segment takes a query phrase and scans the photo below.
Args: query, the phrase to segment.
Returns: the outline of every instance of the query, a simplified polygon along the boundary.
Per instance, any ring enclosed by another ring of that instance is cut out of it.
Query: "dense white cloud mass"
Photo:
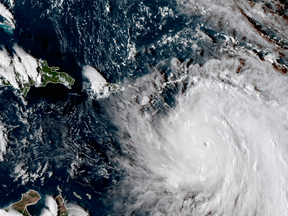
[[[88,65],[83,67],[82,73],[83,81],[83,90],[85,91],[91,96],[98,99],[107,97],[112,93],[118,92],[117,91],[121,88],[116,84],[108,83],[106,80],[99,71],[94,68],[94,67]]]
[[[50,196],[46,196],[45,199],[45,205],[49,208],[47,209],[43,209],[41,215],[42,216],[56,216],[58,215],[58,211],[59,207],[56,202],[54,198]],[[88,216],[88,214],[80,207],[77,204],[65,203],[66,208],[69,216]]]
[[[39,66],[37,60],[33,57],[27,53],[20,47],[17,45],[16,44],[13,48],[15,51],[16,55],[14,56],[15,68],[19,67],[18,71],[16,68],[16,71],[22,75],[26,72],[29,77],[34,80],[37,80],[37,84],[41,82],[41,78],[37,70],[38,66]],[[20,61],[19,62],[19,57],[22,60]]]
[[[232,0],[218,1],[178,0],[179,10],[190,17],[198,16],[203,23],[198,25],[214,28],[226,38],[225,46],[221,47],[218,58],[209,60],[203,65],[183,63],[176,58],[172,58],[170,68],[172,72],[168,78],[157,72],[138,79],[135,83],[128,83],[125,91],[111,103],[109,110],[113,111],[111,115],[121,129],[119,135],[125,156],[115,159],[127,173],[127,177],[111,191],[113,199],[119,199],[114,208],[126,215],[185,215],[202,216],[206,215],[243,216],[251,216],[288,215],[288,176],[287,167],[288,147],[287,142],[288,130],[288,88],[287,67],[280,59],[287,56],[287,39],[288,23],[283,14],[284,6],[280,1],[266,1],[266,3],[253,1],[236,1]],[[168,89],[178,90],[175,96],[176,106],[169,107],[161,93]],[[166,111],[160,110],[158,101],[165,104]]]
[[[7,137],[4,131],[5,131],[5,128],[4,127],[0,125],[0,161],[3,161],[4,159],[4,155],[6,154],[7,138]]]
[[[72,216],[88,216],[89,214],[84,211],[81,207],[75,204],[69,203],[67,203],[66,207],[68,210],[69,216],[71,215]]]
[[[235,215],[243,216],[251,215],[288,215],[287,193],[288,189],[288,178],[287,165],[288,147],[286,139],[288,135],[287,76],[280,73],[268,61],[264,61],[241,52],[238,57],[219,60],[209,60],[204,66],[196,65],[186,66],[186,62],[182,63],[176,59],[172,59],[171,64],[174,74],[167,80],[157,73],[139,79],[135,84],[130,86],[113,105],[113,117],[122,129],[119,133],[124,151],[130,156],[117,160],[127,172],[128,176],[114,193],[120,200],[115,208],[127,215],[151,213],[153,215]],[[159,92],[170,86],[183,85],[188,79],[189,83],[185,93],[180,89],[176,96],[177,106],[169,109],[166,115],[157,115],[158,110],[155,105],[159,99]],[[147,107],[153,108],[149,112]],[[123,201],[119,198],[124,196]]]
[[[1,210],[0,208],[0,215],[3,216],[22,216],[20,213],[14,210],[9,210],[9,212],[4,211],[6,210]]]
[[[41,74],[36,70],[39,66],[37,60],[33,57],[27,53],[20,47],[15,44],[13,48],[15,52],[12,58],[3,46],[0,50],[0,85],[4,85],[6,83],[11,84],[14,88],[19,89],[23,86],[22,85],[30,82],[29,78],[34,81],[37,87],[41,82]]]
[[[47,216],[57,216],[57,204],[54,198],[50,196],[46,196],[45,199],[45,205],[49,208],[47,209],[43,209],[41,215],[42,216],[46,215]]]
[[[8,24],[13,30],[15,27],[15,23],[14,18],[11,12],[6,8],[4,4],[0,3],[0,15],[7,20],[4,21],[8,22],[5,24]],[[10,2],[11,7],[12,6],[14,6],[14,4],[12,0]],[[0,24],[2,24],[1,22]]]
[[[86,81],[87,89],[89,84],[90,85],[89,87],[97,94],[98,94],[102,91],[103,87],[107,84],[107,82],[103,76],[94,68],[90,66],[85,66],[84,65],[82,75],[83,73],[83,78],[88,80],[88,84]]]

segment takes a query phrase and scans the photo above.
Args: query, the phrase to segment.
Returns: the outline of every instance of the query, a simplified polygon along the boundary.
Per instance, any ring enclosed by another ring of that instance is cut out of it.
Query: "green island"
[[[63,84],[70,89],[72,88],[70,87],[74,84],[75,80],[65,72],[56,72],[60,69],[57,67],[49,67],[46,61],[40,61],[41,64],[39,68],[38,66],[38,71],[40,72],[41,76],[41,82],[40,86],[46,86],[48,82],[49,83],[59,83]]]
[[[28,77],[29,81],[25,80],[23,80],[23,78],[19,72],[18,73],[14,67],[15,79],[15,80],[18,86],[18,87],[23,95],[26,96],[31,87],[31,86],[35,85],[38,87],[45,87],[48,83],[61,84],[65,85],[67,88],[71,89],[71,88],[75,81],[71,76],[64,72],[58,72],[59,68],[57,67],[49,67],[47,61],[39,60],[38,61],[38,67],[37,69],[38,73],[38,77],[40,76],[41,80],[40,84],[39,81],[33,79],[33,77]],[[3,77],[0,77],[0,87],[3,86],[11,86],[12,84],[7,80]]]
[[[27,210],[27,206],[36,204],[41,197],[38,192],[31,190],[30,190],[24,194],[22,194],[22,197],[20,201],[13,204],[6,209],[7,212],[10,209],[16,210],[17,211],[23,215],[26,216],[31,216]]]

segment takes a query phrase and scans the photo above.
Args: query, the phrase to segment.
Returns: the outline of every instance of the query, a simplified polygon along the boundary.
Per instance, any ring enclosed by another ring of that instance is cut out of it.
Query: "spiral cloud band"
[[[288,215],[288,205],[287,201],[288,179],[287,163],[288,149],[287,139],[288,133],[287,66],[286,62],[287,50],[287,17],[285,13],[286,4],[281,1],[197,1],[178,1],[180,13],[184,13],[193,20],[196,15],[205,25],[215,29],[222,33],[214,34],[203,29],[199,23],[199,37],[206,41],[218,41],[219,50],[209,57],[209,49],[194,45],[195,59],[204,58],[204,65],[194,63],[193,59],[181,60],[172,57],[169,67],[172,73],[165,75],[155,67],[153,73],[145,76],[132,83],[127,81],[125,90],[115,97],[110,104],[112,116],[121,130],[118,131],[119,139],[125,156],[114,159],[128,175],[120,183],[116,185],[112,192],[118,201],[114,205],[116,211],[128,215],[206,216],[210,215],[225,216],[280,216]],[[173,99],[175,103],[168,103],[167,89],[173,89]],[[178,41],[175,35],[170,41]]]
[[[123,149],[130,155],[129,160],[121,158],[118,161],[129,174],[122,184],[120,192],[126,194],[128,198],[124,203],[119,202],[117,207],[123,210],[126,215],[143,215],[147,213],[154,215],[265,215],[287,215],[287,176],[287,114],[286,77],[279,73],[268,63],[247,56],[236,59],[210,60],[202,68],[198,65],[191,65],[187,68],[176,59],[170,61],[179,79],[166,82],[160,74],[147,78],[141,79],[123,94],[114,111],[118,122],[129,137],[122,136]],[[186,93],[177,94],[177,105],[173,108],[168,109],[167,114],[157,116],[157,109],[150,111],[144,108],[148,103],[153,104],[153,89],[149,89],[152,81],[155,91],[170,84],[181,84],[185,79],[189,79],[189,86]],[[145,93],[138,90],[145,88]]]

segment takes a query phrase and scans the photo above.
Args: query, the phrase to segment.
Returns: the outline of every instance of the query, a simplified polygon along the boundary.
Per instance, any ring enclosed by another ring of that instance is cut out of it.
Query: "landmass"
[[[74,84],[75,80],[65,72],[56,72],[60,69],[57,67],[49,67],[46,61],[40,61],[41,64],[39,68],[38,69],[42,76],[41,77],[41,86],[46,86],[47,83],[59,83],[63,84],[70,89],[72,88],[70,87]]]
[[[30,190],[24,194],[22,194],[22,197],[20,201],[13,204],[6,209],[6,211],[9,211],[9,209],[13,209],[17,211],[23,215],[26,216],[31,216],[27,210],[27,206],[36,204],[41,197],[38,192],[31,190]]]
[[[77,215],[90,216],[86,212],[74,205],[75,206],[70,206],[70,208],[67,208],[65,205],[65,203],[63,197],[60,195],[59,195],[55,198],[57,205],[57,216],[66,216]]]
[[[96,88],[92,86],[89,88],[85,88],[86,92],[90,92],[91,94],[91,96],[97,96],[95,97],[99,99],[102,98],[107,98],[111,93],[115,93],[120,90],[122,89],[118,84],[112,83],[105,83],[98,86],[101,86],[99,87],[97,86]],[[95,87],[95,84],[94,85]]]
[[[68,216],[69,214],[67,209],[64,203],[64,200],[61,195],[58,195],[55,200],[56,200],[58,207],[58,216]]]
[[[74,84],[75,80],[65,72],[58,72],[56,71],[60,69],[57,67],[49,67],[47,63],[47,61],[41,61],[40,59],[39,63],[40,63],[38,68],[37,69],[41,77],[41,83],[37,85],[44,88],[48,83],[61,84],[65,85],[67,88],[71,89],[71,86]],[[29,77],[29,82],[25,82],[20,85],[20,90],[23,95],[26,96],[32,85],[36,84],[36,81],[30,78]],[[21,75],[17,73],[19,80]],[[8,85],[7,83],[4,85]]]
[[[82,73],[83,79],[83,90],[93,97],[99,99],[103,98],[107,98],[110,94],[115,93],[120,90],[124,90],[118,84],[112,83],[108,83],[107,81],[97,69],[91,66],[84,66],[83,69]]]
[[[86,196],[90,199],[91,199],[91,195],[87,193],[86,192]]]
[[[17,45],[16,44],[13,48],[15,52],[12,57],[5,48],[0,49],[0,87],[5,86],[12,86],[17,89],[19,89],[22,94],[26,96],[32,86],[34,85],[37,87],[45,87],[48,83],[63,84],[70,90],[75,81],[71,76],[64,72],[58,72],[59,67],[49,67],[47,61],[35,58],[27,53],[22,48]]]
[[[79,199],[82,199],[81,195],[80,197],[76,192],[73,192],[73,195]]]
[[[22,194],[22,196],[21,200],[17,202],[12,204],[7,208],[4,210],[3,208],[3,211],[9,212],[12,211],[16,211],[20,213],[19,215],[27,216],[31,216],[27,209],[27,206],[34,205],[41,199],[41,197],[38,192],[37,192],[33,190],[30,190],[24,194]],[[70,205],[70,208],[67,208],[64,201],[63,197],[59,194],[55,199],[57,207],[57,216],[64,216],[75,215],[75,213],[79,214],[81,211],[81,215],[85,215],[87,216],[90,214],[88,214],[79,207],[78,209],[78,207],[74,205]],[[0,216],[1,214],[1,208],[0,210]],[[49,211],[48,209],[48,213],[52,213]],[[55,214],[54,212],[53,215]]]

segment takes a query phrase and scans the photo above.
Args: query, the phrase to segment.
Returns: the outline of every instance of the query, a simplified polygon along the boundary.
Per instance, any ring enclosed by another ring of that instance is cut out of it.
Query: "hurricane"
[[[204,216],[208,215],[245,216],[287,215],[287,187],[288,183],[287,162],[287,84],[286,67],[278,58],[286,59],[287,19],[279,14],[284,11],[283,2],[267,1],[179,1],[179,10],[192,18],[201,15],[204,26],[208,23],[226,34],[232,34],[234,39],[225,37],[228,48],[218,50],[217,58],[207,60],[203,65],[195,63],[194,59],[184,59],[171,58],[169,64],[170,74],[164,74],[155,67],[152,73],[133,81],[127,81],[124,91],[110,102],[109,109],[113,118],[120,129],[117,133],[125,156],[114,158],[127,175],[111,192],[113,199],[118,201],[114,205],[115,211],[121,215],[187,215]],[[222,35],[218,33],[213,38],[210,34],[208,39],[215,40]],[[168,97],[166,92],[171,92]]]
[[[0,6],[0,215],[56,216],[60,215],[121,216],[288,216],[288,0],[120,0],[115,1],[101,0],[52,0],[48,1],[26,0],[19,1],[3,0]]]

